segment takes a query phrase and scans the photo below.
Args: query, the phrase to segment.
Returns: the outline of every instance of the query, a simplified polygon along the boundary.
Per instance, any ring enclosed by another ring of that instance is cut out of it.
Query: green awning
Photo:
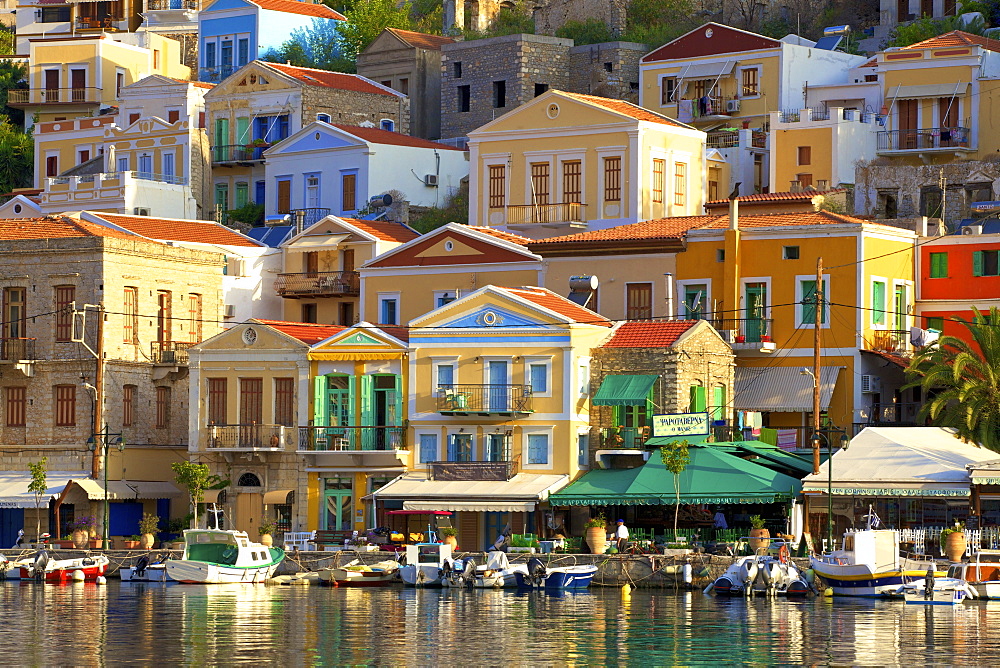
[[[651,389],[658,378],[658,375],[609,375],[604,378],[600,387],[592,399],[592,405],[605,406],[645,406]]]
[[[762,459],[761,465],[770,467],[775,466],[804,475],[811,473],[813,469],[812,462],[768,444],[760,441],[736,441],[729,443],[722,443],[718,445],[732,445],[737,452],[752,455]]]
[[[741,504],[771,503],[790,500],[801,491],[801,482],[794,478],[724,452],[708,444],[690,447],[690,463],[680,477],[680,504],[724,503]],[[671,505],[677,503],[673,475],[667,471],[659,457],[654,454],[642,467],[630,469],[593,470],[565,488],[549,496],[549,503],[554,506]]]
[[[689,445],[701,444],[710,437],[707,433],[702,435],[670,436],[649,438],[645,443],[645,446],[652,447],[660,447],[674,443],[682,440],[687,441]]]

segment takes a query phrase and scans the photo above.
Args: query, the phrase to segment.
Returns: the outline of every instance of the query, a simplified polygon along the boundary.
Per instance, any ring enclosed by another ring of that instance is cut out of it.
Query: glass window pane
[[[528,442],[528,464],[548,464],[548,434],[528,434],[527,440]]]
[[[531,388],[533,393],[544,393],[548,392],[547,373],[547,365],[543,363],[530,364],[529,371]]]
[[[437,451],[438,447],[438,438],[436,434],[421,434],[419,438],[419,463],[425,463],[435,461],[438,459]]]

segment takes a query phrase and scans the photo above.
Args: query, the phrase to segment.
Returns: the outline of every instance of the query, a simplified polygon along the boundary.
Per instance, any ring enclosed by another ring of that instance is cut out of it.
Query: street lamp
[[[827,465],[828,469],[828,488],[827,492],[828,506],[828,514],[827,518],[828,530],[828,541],[829,551],[833,552],[833,544],[832,497],[832,467],[833,445],[830,437],[830,433],[839,433],[841,450],[846,452],[850,443],[850,439],[844,430],[835,428],[828,428],[822,432],[818,431],[814,433],[811,439],[813,444],[814,450],[818,452],[820,446],[823,441],[826,442],[828,453]]]

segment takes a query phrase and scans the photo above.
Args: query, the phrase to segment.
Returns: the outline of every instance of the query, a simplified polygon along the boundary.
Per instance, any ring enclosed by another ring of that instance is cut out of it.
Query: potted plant
[[[967,542],[964,531],[964,523],[956,521],[954,526],[944,528],[940,535],[940,542],[942,550],[947,556],[950,562],[959,562],[964,554],[967,546]]]
[[[766,549],[770,544],[770,536],[769,531],[765,526],[765,520],[759,515],[754,515],[750,517],[751,528],[750,535],[751,539],[749,542],[751,547],[755,550]]]
[[[73,549],[75,546],[72,539],[72,535],[65,535],[59,540],[54,542],[56,547],[60,549]]]
[[[152,549],[154,542],[154,534],[158,531],[159,527],[160,518],[156,515],[149,513],[144,513],[138,524],[140,533],[140,544],[143,549]]]
[[[607,539],[606,519],[601,515],[591,518],[586,523],[586,540],[592,554],[601,554],[605,552]]]
[[[269,548],[273,543],[273,539],[272,535],[275,529],[275,523],[268,521],[261,523],[258,527],[258,531],[260,538],[260,543]]]
[[[73,546],[78,549],[84,549],[88,547],[88,542],[92,534],[96,534],[96,521],[94,517],[90,516],[82,516],[69,525]]]
[[[140,541],[141,539],[140,535],[132,535],[123,537],[122,541],[124,549],[136,549],[140,547]]]
[[[442,539],[443,543],[451,546],[453,552],[458,550],[457,535],[457,531],[454,527],[446,526],[438,528],[438,534]]]

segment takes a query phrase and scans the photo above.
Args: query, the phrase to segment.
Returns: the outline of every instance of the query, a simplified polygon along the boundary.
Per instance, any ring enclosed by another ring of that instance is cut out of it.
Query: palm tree
[[[914,357],[906,372],[909,382],[903,389],[920,387],[928,396],[918,415],[921,420],[928,418],[934,425],[955,428],[959,437],[995,452],[1000,452],[1000,309],[993,306],[987,316],[974,307],[972,322],[952,318],[968,328],[973,344],[953,336],[942,336],[936,344],[927,348]]]

